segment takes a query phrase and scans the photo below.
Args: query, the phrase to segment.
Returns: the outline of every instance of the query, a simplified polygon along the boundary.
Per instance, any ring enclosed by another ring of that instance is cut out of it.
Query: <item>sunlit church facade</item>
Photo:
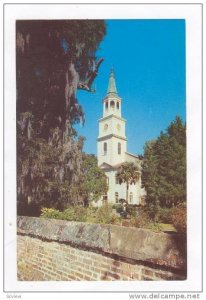
[[[126,183],[119,184],[116,175],[121,166],[125,162],[133,162],[139,169],[140,174],[138,182],[129,186],[129,198],[128,200],[129,204],[144,204],[144,201],[146,194],[144,189],[141,185],[141,161],[138,156],[132,154],[127,152],[126,122],[126,121],[122,116],[122,112],[121,108],[122,104],[122,100],[119,96],[117,92],[115,80],[114,71],[111,69],[107,93],[103,100],[103,115],[99,122],[99,135],[97,141],[97,147],[98,165],[105,173],[107,177],[109,190],[106,195],[102,196],[98,203],[100,206],[103,202],[114,203],[118,203],[120,199],[126,199]]]

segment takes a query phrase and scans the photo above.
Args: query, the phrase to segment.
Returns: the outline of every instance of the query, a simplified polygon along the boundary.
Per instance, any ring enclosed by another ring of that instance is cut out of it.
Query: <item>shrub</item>
[[[112,206],[108,205],[105,205],[99,208],[92,207],[72,206],[69,207],[62,212],[58,210],[51,208],[42,208],[41,213],[41,217],[47,218],[60,219],[69,221],[86,222],[92,223],[111,224],[115,224],[120,223],[120,218],[117,217],[112,211]]]
[[[42,208],[41,210],[41,214],[40,216],[44,218],[62,219],[60,218],[62,218],[62,213],[58,210],[51,208]]]
[[[62,212],[62,219],[65,220],[70,221],[74,221],[74,217],[75,219],[74,214],[75,210],[73,206],[71,206],[69,207]]]
[[[62,219],[69,221],[73,221],[84,222],[87,220],[87,208],[80,206],[71,206],[62,212]]]
[[[147,226],[151,221],[151,217],[147,207],[138,207],[136,208],[135,209],[135,215],[134,212],[131,216],[131,226],[137,227],[139,228],[143,228]]]
[[[115,224],[119,223],[120,219],[112,212],[112,206],[107,204],[108,205],[104,205],[99,208],[98,209],[96,215],[96,223],[107,224]]]
[[[113,204],[112,207],[114,210],[115,208],[117,213],[123,212],[122,211],[123,209],[121,204],[119,203],[115,203],[117,204]]]
[[[129,204],[129,206],[128,204],[126,210],[130,216],[136,217],[137,215],[137,209],[136,205]]]
[[[174,226],[177,231],[177,232],[186,233],[187,227],[187,213],[186,206],[187,205],[183,204],[178,205],[178,206],[171,209],[171,220]]]
[[[98,208],[96,207],[90,206],[88,207],[87,208],[87,219],[86,221],[90,223],[96,223],[96,216]]]
[[[158,214],[159,218],[159,222],[166,223],[170,223],[171,221],[171,208],[160,208]]]

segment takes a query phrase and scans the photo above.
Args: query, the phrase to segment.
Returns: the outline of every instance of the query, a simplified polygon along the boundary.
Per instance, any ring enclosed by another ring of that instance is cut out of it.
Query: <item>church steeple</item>
[[[117,92],[114,73],[113,67],[110,72],[109,82],[108,86],[107,93],[108,96],[112,94],[118,95],[117,94]]]
[[[117,91],[114,73],[113,67],[110,72],[108,87],[106,96],[103,100],[103,117],[105,117],[111,115],[115,115],[121,117],[121,99],[118,94]]]
[[[109,77],[109,81],[108,86],[107,93],[103,100],[103,115],[99,122],[98,150],[98,164],[106,163],[112,166],[120,163],[124,162],[125,157],[125,153],[127,150],[127,140],[125,130],[125,124],[126,120],[121,116],[121,107],[122,101],[117,92],[114,73],[113,69],[111,69]]]

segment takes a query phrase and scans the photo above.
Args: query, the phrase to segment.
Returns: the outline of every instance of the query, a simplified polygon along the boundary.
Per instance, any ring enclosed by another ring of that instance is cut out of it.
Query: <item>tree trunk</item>
[[[129,189],[129,185],[130,184],[126,183],[126,200],[128,204],[128,195]]]

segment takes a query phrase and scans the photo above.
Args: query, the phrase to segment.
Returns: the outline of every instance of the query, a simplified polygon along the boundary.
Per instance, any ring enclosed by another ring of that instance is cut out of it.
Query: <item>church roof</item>
[[[125,155],[131,156],[138,159],[140,158],[138,156],[128,152],[124,152],[127,154]]]
[[[113,168],[111,165],[104,162],[99,166],[101,169],[109,169]]]
[[[115,80],[114,72],[113,67],[110,72],[109,82],[107,91],[107,95],[112,95],[110,94],[117,95],[117,90]]]

